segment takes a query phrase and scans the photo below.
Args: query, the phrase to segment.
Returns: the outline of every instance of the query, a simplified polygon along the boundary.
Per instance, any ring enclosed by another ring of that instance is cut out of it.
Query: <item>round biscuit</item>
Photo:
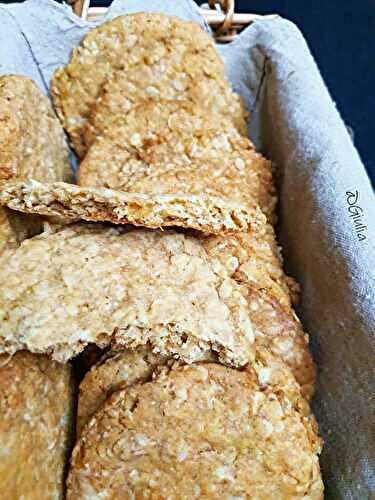
[[[73,51],[73,55],[69,64],[57,71],[52,80],[51,90],[58,113],[78,155],[82,158],[88,149],[84,141],[84,131],[89,119],[97,121],[94,127],[105,128],[107,121],[112,119],[108,112],[120,109],[122,114],[134,106],[145,100],[175,99],[180,100],[195,101],[204,109],[216,108],[225,116],[231,116],[234,121],[238,121],[243,132],[246,128],[245,115],[239,99],[225,81],[223,63],[210,36],[201,29],[199,25],[161,14],[138,13],[115,18],[90,31],[78,48]]]
[[[173,358],[153,353],[149,347],[140,347],[133,350],[127,349],[116,351],[110,351],[102,356],[98,362],[87,372],[79,387],[79,395],[77,415],[77,435],[81,434],[82,429],[91,418],[112,393],[124,386],[129,387],[136,383],[145,382],[151,379],[153,373],[157,367],[165,365],[169,361],[173,362]]]
[[[295,408],[284,394],[260,386],[255,371],[239,372],[216,364],[197,364],[164,371],[151,382],[136,385],[114,393],[85,429],[73,452],[68,482],[68,499],[100,497],[109,499],[124,498],[255,498],[259,499],[280,498],[323,499],[323,489],[317,455],[322,447],[313,422]]]
[[[196,121],[192,118],[185,128],[170,127],[155,131],[159,125],[148,129],[141,127],[129,135],[129,130],[135,128],[121,123],[118,129],[112,130],[111,135],[99,137],[93,145],[79,168],[78,183],[84,186],[103,187],[132,192],[159,194],[184,193],[197,195],[203,193],[230,199],[246,205],[257,203],[269,219],[273,221],[276,198],[271,163],[258,154],[249,140],[241,136],[233,127],[225,129],[218,128],[209,130],[200,128]]]

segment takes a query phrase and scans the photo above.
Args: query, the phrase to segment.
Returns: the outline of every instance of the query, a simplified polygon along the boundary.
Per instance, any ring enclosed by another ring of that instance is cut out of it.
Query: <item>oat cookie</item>
[[[0,170],[0,185],[10,180],[21,180],[32,178],[48,182],[67,180],[71,179],[71,170],[68,157],[69,152],[65,140],[63,129],[54,113],[47,97],[43,95],[34,82],[26,77],[13,75],[0,76],[0,155],[1,159]],[[28,217],[0,208],[0,253],[6,249],[16,248],[22,240],[40,232],[42,228],[42,223],[37,217]]]
[[[57,118],[47,97],[42,93],[34,82],[26,77],[13,75],[0,76],[0,151],[1,155],[0,176],[0,183],[11,180],[22,180],[31,178],[45,182],[64,181],[69,181],[72,174],[68,156],[69,152],[62,127]]]
[[[316,370],[309,347],[309,339],[308,334],[304,332],[303,327],[292,309],[282,306],[271,294],[264,290],[252,289],[251,287],[247,289],[248,294],[249,314],[254,329],[255,339],[255,343],[258,348],[261,346],[280,358],[291,370],[296,379],[301,386],[302,395],[309,400],[314,394],[316,374]]]
[[[0,470],[1,498],[37,500],[43,498],[63,500],[66,467],[70,450],[73,421],[73,387],[70,366],[58,364],[47,357],[22,351],[12,357],[5,355],[0,356],[0,433],[1,451]]]
[[[108,398],[114,392],[122,388],[129,387],[137,383],[149,381],[157,369],[164,366],[171,366],[177,363],[173,356],[163,356],[159,354],[153,353],[149,346],[132,349],[124,349],[116,351],[112,350],[104,354],[101,358],[90,370],[86,375],[80,384],[77,421],[77,433],[80,434],[84,426]],[[280,368],[273,370],[272,379],[279,381],[283,375]],[[214,355],[204,355],[201,361],[214,361],[216,360]]]
[[[225,80],[223,63],[210,36],[196,24],[160,14],[138,13],[116,18],[90,31],[78,48],[74,50],[70,63],[56,72],[52,81],[51,90],[58,113],[78,155],[82,158],[87,150],[83,136],[84,130],[91,113],[101,113],[97,120],[104,124],[109,117],[108,111],[120,109],[122,114],[145,100],[154,100],[167,99],[196,102],[204,109],[216,109],[224,116],[230,116],[242,131],[246,130],[245,118],[241,103]]]
[[[254,498],[267,500],[271,498],[286,499],[323,499],[323,489],[317,455],[320,451],[321,443],[317,437],[314,422],[298,411],[283,393],[262,387],[253,371],[241,372],[215,364],[195,364],[162,372],[155,380],[116,392],[96,414],[84,431],[74,450],[68,481],[68,499],[100,497],[111,499],[124,498]]]
[[[80,385],[77,422],[77,433],[80,434],[84,426],[108,398],[117,390],[128,387],[140,382],[144,383],[152,379],[153,374],[162,366],[171,366],[176,364],[174,358],[153,353],[149,347],[141,347],[133,350],[127,349],[105,353],[102,357],[86,374]],[[261,344],[256,347],[254,359],[251,363],[250,369],[256,372],[259,383],[263,388],[270,387],[283,392],[297,409],[305,415],[310,415],[310,409],[300,387],[288,366],[282,361],[280,357],[273,354]],[[210,359],[202,359],[202,361],[216,361],[213,355]]]
[[[211,350],[218,353],[221,362],[236,366],[244,366],[253,355],[253,331],[249,320],[247,303],[238,284],[230,278],[224,266],[216,259],[210,259],[197,238],[169,231],[127,230],[119,228],[110,228],[99,225],[78,224],[27,240],[14,252],[0,257],[0,281],[4,284],[0,289],[0,348],[2,352],[12,352],[25,348],[33,352],[51,353],[56,360],[65,361],[79,353],[89,343],[95,343],[100,347],[115,344],[128,347],[150,344],[155,352],[178,357],[187,362],[192,362]]]
[[[82,187],[66,183],[43,184],[33,180],[23,182],[7,183],[0,192],[0,204],[21,212],[46,216],[60,217],[64,219],[94,221],[106,221],[118,224],[129,224],[151,228],[158,228],[171,226],[188,228],[216,234],[224,234],[235,231],[255,230],[264,223],[264,217],[257,205],[249,206],[242,206],[238,203],[225,199],[204,195],[197,196],[180,194],[164,195],[152,195],[132,193],[127,193],[106,189]]]
[[[120,126],[119,130],[113,130],[110,136],[103,136],[92,145],[86,157],[79,167],[78,183],[83,186],[102,186],[114,189],[143,193],[161,194],[182,192],[197,195],[203,193],[216,196],[225,197],[238,202],[251,205],[255,201],[269,218],[273,220],[276,197],[273,183],[271,163],[258,154],[249,140],[240,136],[235,129],[210,131],[186,129],[180,131],[150,136],[146,131],[143,138],[139,133],[129,136],[127,127]]]
[[[77,434],[80,434],[84,426],[113,392],[123,387],[129,387],[134,384],[140,382],[145,382],[151,379],[153,373],[157,367],[166,365],[169,362],[173,362],[173,357],[153,353],[149,347],[141,347],[134,349],[124,349],[117,351],[111,351],[103,355],[99,361],[94,365],[86,375],[80,384],[77,418]]]
[[[83,133],[86,148],[90,147],[97,138],[111,132],[117,123],[121,123],[131,112],[137,112],[139,116],[146,114],[148,109],[164,107],[164,114],[169,111],[169,108],[179,106],[182,111],[190,108],[190,118],[187,118],[186,125],[189,125],[197,110],[202,117],[202,123],[209,129],[214,124],[224,126],[234,127],[243,135],[247,135],[246,123],[245,121],[246,115],[237,95],[233,93],[225,80],[192,81],[187,84],[181,81],[176,90],[176,81],[168,81],[173,77],[165,75],[165,86],[156,81],[156,86],[161,86],[156,94],[148,95],[149,88],[153,88],[155,93],[156,87],[147,87],[146,91],[141,88],[140,84],[143,80],[138,81],[135,86],[131,81],[141,77],[147,68],[140,66],[129,75],[122,72],[116,73],[113,78],[105,84],[98,100],[91,112]],[[180,128],[185,124],[180,113],[175,113],[175,119],[179,118]],[[174,77],[178,80],[185,79],[186,72],[182,75],[177,72]]]
[[[304,396],[310,399],[314,391],[316,371],[309,348],[309,339],[292,308],[292,300],[295,290],[295,285],[290,289],[291,279],[285,275],[282,269],[282,261],[272,227],[268,224],[257,232],[241,233],[224,237],[218,236],[203,236],[201,239],[206,251],[210,257],[219,259],[226,268],[232,278],[243,286],[243,293],[247,298],[249,306],[249,313],[254,329],[256,347],[261,346],[278,356],[289,366],[297,380],[301,384]]]

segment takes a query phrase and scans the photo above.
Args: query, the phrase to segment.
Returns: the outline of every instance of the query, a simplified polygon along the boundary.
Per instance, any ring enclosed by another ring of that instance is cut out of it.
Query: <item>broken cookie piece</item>
[[[106,189],[87,188],[65,183],[44,184],[33,181],[6,184],[0,192],[0,204],[25,213],[58,217],[65,219],[95,221],[106,221],[118,224],[128,224],[153,228],[176,226],[200,230],[209,233],[225,233],[234,231],[255,230],[263,223],[264,216],[256,206],[242,206],[238,203],[212,196],[175,194],[167,195],[152,195],[133,193],[127,193]]]
[[[130,348],[150,344],[155,352],[165,355],[173,355],[189,363],[201,358],[203,353],[212,351],[217,353],[221,362],[235,366],[244,366],[252,358],[254,338],[246,301],[239,286],[217,259],[210,259],[197,238],[169,231],[131,230],[104,227],[100,225],[76,224],[26,240],[14,253],[0,256],[0,280],[3,284],[0,290],[0,351],[11,353],[25,348],[33,352],[50,353],[56,360],[65,361],[77,355],[88,343],[95,343],[101,348],[111,344]]]

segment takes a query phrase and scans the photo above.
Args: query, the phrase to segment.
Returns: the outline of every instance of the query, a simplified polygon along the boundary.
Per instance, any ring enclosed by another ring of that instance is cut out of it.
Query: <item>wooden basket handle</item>
[[[209,18],[208,22],[216,34],[226,34],[230,33],[233,37],[236,33],[233,25],[233,21],[235,10],[235,0],[208,0],[208,4],[210,8],[220,14],[224,15],[224,19],[218,24],[217,22],[211,23]],[[87,17],[88,10],[90,6],[90,0],[66,0],[66,2],[72,6],[73,10],[77,16],[85,18]]]
[[[217,33],[226,33],[232,30],[233,24],[233,20],[235,9],[235,0],[218,0],[220,1],[212,0],[208,0],[208,4],[210,8],[216,10],[218,5],[222,12],[225,16],[224,20],[222,24],[216,27]]]

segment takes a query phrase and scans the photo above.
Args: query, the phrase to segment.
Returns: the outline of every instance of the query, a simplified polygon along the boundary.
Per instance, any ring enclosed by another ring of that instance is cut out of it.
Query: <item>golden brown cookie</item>
[[[138,80],[136,88],[130,80],[139,78],[139,73],[144,73],[142,66],[132,71],[130,75],[119,72],[114,75],[113,79],[106,83],[96,104],[91,113],[83,133],[85,145],[88,150],[98,137],[109,134],[122,122],[127,120],[127,116],[132,113],[142,117],[148,115],[150,129],[155,123],[155,118],[160,118],[170,112],[171,109],[177,109],[170,121],[176,129],[177,120],[179,129],[191,126],[196,115],[200,115],[201,127],[206,129],[222,127],[235,127],[242,135],[247,135],[246,123],[245,121],[246,115],[242,107],[238,96],[231,91],[229,85],[224,79],[195,82],[191,81],[184,89],[186,82],[182,83],[181,79],[186,79],[186,73],[175,75],[176,81],[168,81],[171,77],[167,77],[165,84],[157,83],[159,93],[148,95],[149,86],[145,92],[141,87]],[[204,94],[201,92],[203,86]]]
[[[136,383],[149,381],[158,368],[167,365],[171,366],[175,363],[174,358],[153,353],[149,347],[141,347],[133,350],[125,349],[118,351],[111,351],[103,355],[101,359],[90,369],[80,384],[77,423],[77,433],[80,434],[84,426],[108,398],[116,391],[122,388],[129,387]],[[257,375],[259,383],[263,388],[271,387],[278,391],[282,391],[299,411],[307,416],[311,413],[309,406],[301,391],[300,387],[288,366],[283,362],[279,356],[272,354],[264,345],[258,344],[254,359],[251,363],[250,370],[254,370]],[[202,361],[216,361],[214,355],[209,359],[202,359]]]
[[[173,362],[173,357],[153,353],[149,347],[140,347],[133,350],[125,349],[118,351],[111,351],[103,355],[101,359],[94,365],[86,375],[80,384],[79,395],[77,421],[77,434],[80,435],[82,430],[85,425],[112,393],[122,387],[129,387],[134,384],[140,382],[145,382],[151,379],[152,375],[157,367],[165,365],[169,362]]]
[[[93,145],[79,168],[78,183],[83,186],[102,186],[114,189],[143,193],[161,194],[182,192],[197,195],[203,193],[216,196],[224,197],[251,206],[255,201],[272,221],[276,198],[272,175],[271,163],[258,154],[249,140],[242,136],[234,129],[209,131],[187,128],[178,132],[174,130],[167,134],[151,135],[146,131],[143,138],[139,132],[129,136],[127,126],[122,126],[111,132],[111,136],[102,136]]]
[[[70,63],[56,72],[52,81],[51,90],[58,113],[78,155],[82,158],[87,150],[83,136],[84,130],[90,116],[96,116],[94,128],[98,123],[106,129],[108,120],[112,121],[111,114],[118,111],[122,114],[143,101],[167,99],[196,102],[205,110],[214,109],[224,117],[229,116],[243,132],[246,128],[245,117],[239,98],[232,91],[224,76],[224,66],[211,37],[196,24],[160,14],[138,13],[115,18],[90,31],[78,48],[74,50]]]
[[[295,284],[290,291],[291,278],[287,277],[282,269],[282,260],[272,227],[268,224],[260,231],[248,233],[239,233],[225,237],[217,236],[205,236],[201,238],[204,248],[211,258],[217,258],[226,268],[231,277],[243,286],[243,293],[247,298],[249,306],[249,313],[254,330],[256,347],[261,346],[278,356],[290,367],[297,380],[301,384],[304,396],[310,399],[314,391],[316,371],[309,348],[309,339],[292,308],[292,300],[295,290]]]
[[[249,314],[254,329],[255,339],[255,343],[258,348],[262,347],[281,359],[291,370],[296,379],[301,386],[302,395],[309,400],[314,394],[316,374],[316,370],[309,347],[309,339],[308,334],[304,332],[303,327],[292,309],[282,305],[268,292],[264,290],[254,289],[250,287],[246,289],[248,293]]]
[[[260,385],[254,371],[240,372],[216,364],[197,364],[164,371],[152,382],[138,384],[115,393],[99,411],[86,427],[74,450],[68,481],[68,499],[100,497],[110,499],[129,498],[256,498],[260,500],[279,499],[323,499],[323,489],[317,455],[322,447],[313,421],[298,411],[283,393]]]
[[[241,204],[228,200],[202,194],[198,196],[181,194],[163,195],[153,195],[130,193],[106,189],[82,187],[62,182],[45,184],[30,180],[22,182],[7,183],[0,192],[0,205],[4,205],[14,210],[30,214],[58,217],[72,221],[82,220],[98,222],[111,222],[117,224],[129,224],[151,228],[171,227],[179,227],[188,228],[215,234],[224,234],[236,231],[256,230],[259,226],[264,225],[264,216],[256,205],[241,206]]]
[[[73,427],[73,388],[70,366],[57,363],[45,356],[20,351],[12,357],[4,355],[0,356],[0,432],[1,452],[0,469],[1,499],[18,499],[39,500],[43,498],[63,500],[66,469],[69,457]]]
[[[69,152],[62,127],[53,110],[49,100],[39,89],[33,81],[23,76],[8,75],[0,77],[0,150],[1,154],[0,177],[0,183],[11,180],[22,180],[31,178],[45,182],[64,181],[70,181],[72,174],[69,159]]]
[[[235,279],[239,282],[244,283],[258,289],[264,289],[270,292],[282,305],[290,306],[294,299],[295,285],[291,291],[290,284],[292,279],[285,274],[282,267],[282,257],[273,228],[270,224],[264,224],[259,226],[257,231],[244,232],[223,236],[202,235],[202,243],[210,256],[219,259]]]
[[[23,76],[7,75],[0,78],[0,185],[10,180],[23,180],[31,178],[47,182],[69,180],[71,176],[71,169],[68,156],[69,152],[62,127],[54,113],[47,97],[41,92],[33,81]],[[28,217],[0,208],[0,252],[6,249],[16,248],[24,239],[40,232],[42,228],[42,222],[37,217]]]
[[[110,228],[99,225],[77,224],[27,240],[14,252],[0,257],[0,344],[1,352],[12,352],[25,348],[33,352],[51,353],[56,360],[65,361],[82,351],[86,344],[95,343],[101,348],[113,343],[127,348],[150,344],[155,351],[165,355],[175,355],[187,362],[192,362],[206,352],[216,351],[221,361],[234,366],[243,366],[252,358],[254,340],[246,301],[239,286],[228,274],[224,266],[216,259],[210,259],[197,238],[169,231],[127,230],[119,228]]]

